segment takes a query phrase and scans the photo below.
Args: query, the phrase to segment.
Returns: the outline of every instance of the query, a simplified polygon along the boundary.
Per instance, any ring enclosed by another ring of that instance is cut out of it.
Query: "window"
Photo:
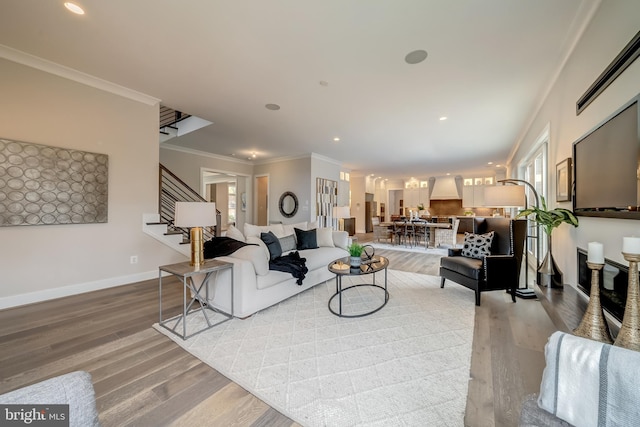
[[[544,197],[547,202],[547,150],[549,134],[547,129],[539,139],[534,149],[531,153],[521,164],[519,170],[519,178],[528,182],[534,187],[540,198]],[[546,252],[546,235],[534,222],[530,220],[528,226],[527,246],[530,254],[534,261],[542,259]],[[535,196],[530,188],[526,187],[526,193],[527,199],[530,205],[535,205]]]

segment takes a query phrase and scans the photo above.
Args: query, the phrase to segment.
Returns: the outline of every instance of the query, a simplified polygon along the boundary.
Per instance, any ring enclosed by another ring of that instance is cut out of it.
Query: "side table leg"
[[[183,315],[182,319],[183,325],[183,339],[186,339],[186,329],[187,307],[186,297],[187,291],[187,277],[183,277]]]

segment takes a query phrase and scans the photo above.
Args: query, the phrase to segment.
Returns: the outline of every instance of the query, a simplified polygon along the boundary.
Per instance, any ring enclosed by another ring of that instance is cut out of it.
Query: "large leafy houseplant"
[[[562,277],[562,273],[553,259],[551,243],[551,236],[554,229],[564,223],[577,227],[579,222],[576,216],[569,209],[560,208],[548,209],[545,199],[541,196],[541,207],[537,206],[528,208],[523,210],[518,213],[517,218],[528,217],[542,227],[547,235],[547,252],[543,261],[538,268],[538,282],[541,286],[563,288]]]

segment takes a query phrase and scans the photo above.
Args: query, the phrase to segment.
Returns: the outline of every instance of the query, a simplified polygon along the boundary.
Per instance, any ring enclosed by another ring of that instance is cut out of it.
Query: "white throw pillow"
[[[334,231],[332,234],[333,242],[335,246],[346,250],[350,243],[349,242],[349,237],[348,232],[344,231]]]
[[[320,247],[334,247],[333,236],[332,237],[333,229],[329,228],[320,228],[316,230],[317,245]]]
[[[278,238],[287,236],[286,235],[282,224],[274,224],[267,226],[259,226],[245,223],[244,228],[244,234],[246,238],[253,237],[260,238],[261,233],[268,233],[270,230]]]
[[[245,237],[239,229],[232,225],[230,225],[227,230],[226,233],[226,237],[229,237],[236,240],[244,242],[246,241]]]

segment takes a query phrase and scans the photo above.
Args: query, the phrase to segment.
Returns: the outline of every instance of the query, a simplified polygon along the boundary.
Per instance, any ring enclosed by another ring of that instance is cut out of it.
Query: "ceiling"
[[[5,0],[0,18],[0,44],[160,99],[162,104],[213,122],[210,126],[168,142],[175,145],[245,160],[255,152],[255,163],[313,153],[342,162],[353,175],[373,174],[387,178],[423,177],[481,172],[506,162],[600,0],[316,0],[221,1],[215,0],[78,0],[87,14],[78,17],[65,10],[62,0]],[[405,55],[415,50],[426,50],[428,59],[415,65],[405,62]],[[264,105],[277,103],[281,108],[275,112]]]

